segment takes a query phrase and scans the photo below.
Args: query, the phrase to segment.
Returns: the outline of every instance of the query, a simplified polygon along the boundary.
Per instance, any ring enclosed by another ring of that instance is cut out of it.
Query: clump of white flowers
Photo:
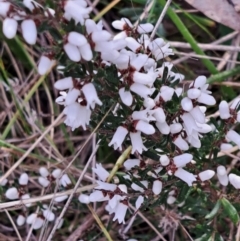
[[[224,164],[215,162],[209,166],[204,164],[213,162],[214,149],[226,151],[236,145],[240,148],[240,135],[233,129],[234,125],[240,121],[239,105],[240,99],[236,98],[230,106],[226,101],[222,100],[219,106],[220,121],[225,124],[218,128],[206,117],[207,107],[216,105],[216,101],[209,88],[206,76],[199,76],[187,87],[182,88],[177,85],[184,81],[184,75],[173,72],[173,65],[169,62],[163,61],[165,57],[173,55],[173,51],[165,40],[160,37],[153,39],[149,36],[155,27],[150,23],[134,25],[126,18],[114,21],[111,26],[119,33],[113,35],[104,29],[102,21],[95,23],[90,17],[91,9],[85,0],[63,0],[58,6],[62,11],[61,22],[63,26],[56,41],[58,48],[44,51],[38,62],[37,70],[39,75],[46,75],[56,64],[60,78],[55,81],[54,87],[59,91],[60,95],[56,100],[57,104],[62,105],[65,118],[64,122],[73,131],[78,128],[85,130],[91,130],[96,127],[108,109],[112,107],[111,111],[99,128],[99,134],[107,133],[103,139],[107,140],[108,146],[120,151],[125,150],[127,146],[131,145],[131,155],[123,164],[123,173],[117,173],[118,178],[116,182],[108,180],[110,173],[100,164],[96,164],[92,171],[97,175],[96,186],[92,192],[79,194],[78,200],[84,204],[99,202],[107,202],[105,209],[114,220],[124,224],[129,215],[130,208],[130,203],[134,202],[137,212],[145,203],[149,205],[159,202],[168,207],[176,204],[182,206],[178,202],[178,189],[180,185],[190,188],[200,185],[208,185],[212,182],[220,186],[227,187],[229,183],[236,189],[240,189],[240,176],[234,173],[229,172]],[[19,32],[26,43],[32,45],[37,44],[38,28],[41,24],[35,15],[30,13],[42,13],[44,20],[58,21],[54,9],[46,8],[34,1],[23,1],[26,10],[21,10],[10,1],[2,0],[0,4],[0,15],[3,19],[3,33],[6,38],[11,39]],[[44,166],[39,169],[38,183],[43,190],[51,190],[53,184],[64,190],[70,187],[72,183],[71,178],[58,167],[50,173]],[[16,222],[20,226],[26,223],[32,225],[33,229],[38,229],[42,227],[45,221],[51,222],[55,220],[55,215],[50,207],[44,205],[38,213],[19,214]],[[22,173],[19,178],[17,186],[10,186],[6,180],[1,185],[5,188],[5,198],[11,200],[22,200],[31,198],[27,187],[29,180],[28,174]],[[67,194],[53,198],[55,204],[65,201],[69,197]],[[176,185],[176,189],[168,188]],[[71,23],[71,29],[66,27]],[[212,141],[209,145],[207,138]],[[207,147],[209,152],[204,153]]]

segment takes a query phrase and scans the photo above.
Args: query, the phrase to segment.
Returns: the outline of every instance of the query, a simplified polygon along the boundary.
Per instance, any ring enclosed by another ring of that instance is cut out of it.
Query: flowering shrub
[[[63,106],[64,122],[73,131],[78,128],[85,130],[97,129],[100,145],[107,145],[126,154],[125,159],[116,165],[122,171],[111,174],[98,162],[92,169],[97,177],[96,184],[91,192],[79,194],[78,200],[84,204],[99,202],[106,202],[105,211],[121,225],[126,222],[130,225],[139,211],[147,208],[152,210],[169,210],[158,224],[163,234],[178,228],[181,219],[191,226],[191,234],[197,233],[196,240],[207,240],[214,233],[221,239],[221,231],[217,230],[217,215],[220,220],[229,218],[236,225],[239,220],[237,212],[239,206],[234,206],[236,190],[240,188],[240,180],[239,171],[227,169],[227,163],[218,158],[219,151],[228,151],[235,146],[240,146],[240,135],[233,129],[240,120],[239,107],[239,97],[230,104],[223,100],[219,104],[220,119],[207,118],[207,107],[216,105],[216,101],[209,89],[209,85],[205,76],[199,76],[188,86],[180,87],[184,79],[182,74],[173,72],[173,65],[164,59],[174,54],[169,44],[161,38],[149,37],[154,28],[151,23],[133,25],[126,17],[115,21],[111,24],[118,33],[114,36],[103,28],[102,20],[96,23],[90,18],[91,9],[85,0],[67,0],[57,3],[54,9],[45,7],[34,1],[24,0],[18,5],[6,0],[1,0],[0,5],[0,15],[2,19],[2,31],[7,39],[13,39],[19,32],[26,44],[39,46],[42,52],[37,68],[38,75],[46,75],[55,68],[60,79],[56,79],[54,86],[59,93],[56,103]],[[31,224],[33,229],[41,229],[45,223],[57,220],[53,229],[60,228],[63,221],[54,217],[61,211],[42,204],[38,213],[33,212],[31,201],[25,203],[26,199],[31,199],[28,190],[28,174],[22,173],[17,184],[10,186],[7,179],[1,180],[6,200],[20,200],[28,207],[27,216],[20,213],[16,221],[17,225]],[[50,172],[42,166],[39,170],[38,183],[49,193],[54,192],[52,185],[56,185],[57,190],[68,190],[73,184],[68,174],[58,168]],[[40,32],[46,33],[51,44],[43,47],[37,38]],[[67,201],[70,193],[51,198],[55,204]],[[135,205],[135,211],[131,211],[131,202]],[[232,199],[227,195],[233,194]]]

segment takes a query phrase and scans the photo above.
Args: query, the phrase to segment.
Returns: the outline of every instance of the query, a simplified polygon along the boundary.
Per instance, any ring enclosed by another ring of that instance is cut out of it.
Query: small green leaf
[[[220,200],[218,200],[211,212],[205,216],[205,219],[210,219],[214,217],[217,213],[221,205],[221,204]]]
[[[223,208],[227,215],[232,221],[235,225],[239,222],[239,216],[237,210],[235,208],[227,199],[223,198],[221,199],[221,203],[223,207]]]

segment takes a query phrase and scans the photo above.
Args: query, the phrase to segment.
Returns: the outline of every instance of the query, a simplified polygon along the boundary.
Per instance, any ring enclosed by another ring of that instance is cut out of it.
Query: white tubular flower
[[[85,84],[82,88],[82,91],[84,95],[87,102],[87,107],[86,107],[88,110],[90,106],[93,110],[95,107],[95,103],[96,103],[101,106],[102,104],[102,103],[98,97],[95,87],[92,83],[87,83],[89,84]]]
[[[45,178],[49,175],[49,174],[48,170],[44,167],[40,167],[39,170],[40,175]]]
[[[173,134],[179,133],[182,129],[182,125],[179,123],[173,123],[175,124],[171,124],[170,127],[170,132]]]
[[[203,182],[212,178],[215,174],[216,173],[212,170],[206,170],[204,171],[199,173],[198,175],[201,181]]]
[[[134,71],[133,76],[133,80],[135,83],[139,83],[140,84],[152,86],[152,85],[154,82],[156,78],[155,74],[154,73],[149,71],[149,73],[141,73],[137,71]]]
[[[65,105],[65,101],[67,94],[68,93],[64,91],[60,91],[60,96],[56,98],[55,102],[60,105]]]
[[[162,108],[161,107],[157,107],[156,109],[151,110],[152,114],[155,118],[157,122],[162,123],[164,123],[166,120],[166,116]],[[155,103],[154,104],[155,106]]]
[[[6,17],[8,12],[10,9],[11,3],[9,2],[5,2],[1,1],[0,4],[0,16],[4,17],[5,18]]]
[[[199,89],[193,88],[191,90],[190,88],[187,92],[187,94],[188,98],[193,99],[197,99],[199,96],[200,98],[201,92]]]
[[[238,145],[239,147],[240,145],[240,135],[236,132],[233,130],[229,130],[226,135],[226,138],[231,141]]]
[[[100,30],[102,31],[96,31],[92,32],[91,37],[93,42],[95,43],[100,42],[104,42],[110,40],[110,39],[112,36],[109,32],[105,30]]]
[[[145,99],[150,95],[152,95],[155,90],[155,88],[149,88],[146,86],[138,83],[134,83],[130,86],[130,90],[135,93],[141,97]]]
[[[92,32],[102,30],[102,27],[100,30],[97,24],[91,19],[86,19],[85,24],[86,30],[88,35],[90,35]]]
[[[179,149],[185,151],[189,149],[189,146],[187,142],[179,135],[173,142]]]
[[[117,186],[116,184],[108,183],[101,181],[98,180],[96,181],[98,185],[99,186],[95,187],[95,189],[99,189],[109,191],[115,191],[117,187]]]
[[[156,119],[152,116],[151,112],[153,112],[148,110],[150,109],[144,109],[146,110],[134,111],[132,114],[133,121],[134,120],[140,120],[148,122],[151,121],[155,121]]]
[[[96,168],[92,168],[92,169],[97,176],[98,176],[100,180],[105,181],[106,181],[109,175],[109,173],[106,169],[102,167],[102,164],[100,164],[96,163]]]
[[[135,70],[136,68],[136,71],[139,71],[146,63],[149,57],[145,54],[137,54],[135,58],[131,59],[130,64]]]
[[[12,187],[8,189],[7,190],[5,194],[6,198],[11,199],[9,200],[14,200],[19,198],[19,193],[17,189],[18,188]]]
[[[174,197],[175,196],[169,195],[167,199],[167,203],[170,205],[172,205],[176,200],[176,198]]]
[[[88,61],[92,60],[93,56],[93,55],[90,44],[89,43],[85,43],[87,44],[81,46],[80,48],[79,46],[79,50],[81,55],[84,60]]]
[[[62,170],[58,168],[56,170],[55,168],[52,172],[52,176],[56,179],[60,178],[61,174],[62,174]]]
[[[147,149],[143,144],[141,136],[141,132],[139,131],[135,132],[130,132],[130,136],[132,145],[132,150],[131,152],[132,154],[135,153],[136,150],[139,154],[142,154],[143,149],[145,152]]]
[[[55,63],[55,60],[51,60],[49,57],[42,55],[40,58],[38,66],[38,71],[39,75],[43,75],[47,73]]]
[[[76,1],[68,0],[67,2],[66,0],[64,7],[65,13],[69,15],[70,17],[74,19],[76,24],[79,23],[82,25],[84,24],[84,19],[87,18],[88,18],[88,14],[92,11],[92,8],[90,7],[87,8],[84,4],[84,7],[81,3],[81,6],[78,1]]]
[[[3,179],[0,183],[0,187],[1,185],[2,187],[6,185],[8,182],[8,180],[7,179]]]
[[[140,160],[138,159],[127,159],[124,163],[124,168],[125,166],[126,170],[130,170],[136,166],[139,166],[140,164]]]
[[[237,189],[240,189],[240,177],[235,174],[229,174],[229,180],[232,185]]]
[[[216,101],[214,97],[206,93],[202,92],[200,96],[197,100],[198,102],[204,104],[208,105],[212,105],[216,104]]]
[[[42,210],[43,215],[45,218],[47,220],[51,222],[52,220],[53,222],[55,218],[55,214],[47,207],[47,208]]]
[[[222,143],[220,147],[221,151],[226,151],[234,147],[232,146],[234,145],[232,145],[228,143]]]
[[[157,61],[166,57],[170,55],[173,55],[173,53],[172,49],[168,48],[170,47],[170,45],[169,43],[165,43],[163,39],[161,38],[156,38],[158,39],[153,40],[148,46],[154,56]]]
[[[140,195],[137,199],[135,203],[136,210],[137,209],[139,209],[144,201],[144,197]]]
[[[83,203],[88,204],[90,203],[89,196],[85,194],[83,194],[81,193],[78,198],[79,202]]]
[[[22,173],[18,180],[19,184],[23,186],[26,186],[28,183],[28,174],[26,173]]]
[[[169,125],[165,122],[161,123],[160,122],[156,122],[156,125],[159,130],[162,134],[167,135],[170,133],[170,129]]]
[[[127,43],[127,47],[130,49],[134,52],[138,51],[142,48],[141,44],[137,42],[134,38],[130,37],[129,37],[125,38],[125,39]]]
[[[128,206],[127,205],[121,202],[120,201],[115,209],[115,215],[113,219],[113,221],[119,220],[118,221],[119,224],[123,223],[124,225],[125,221],[124,219],[128,208]]]
[[[65,201],[68,197],[68,195],[65,195],[61,196],[54,198],[54,201],[58,203]]]
[[[155,133],[155,131],[154,127],[150,124],[142,120],[139,120],[136,125],[135,129],[142,132],[147,135],[151,135]]]
[[[128,130],[125,128],[121,126],[119,126],[116,131],[115,134],[114,134],[112,139],[108,146],[114,145],[114,149],[115,151],[118,147],[121,152],[122,148],[122,144],[125,138],[128,133]]]
[[[87,42],[87,40],[85,36],[77,32],[73,31],[69,33],[67,37],[68,42],[73,45],[80,47],[83,45],[85,45]]]
[[[50,182],[50,181],[45,178],[41,176],[42,177],[38,177],[38,181],[41,186],[45,187],[45,188],[49,186]]]
[[[192,162],[190,161],[194,158],[193,157],[191,154],[185,153],[184,154],[176,156],[173,158],[174,162],[175,166],[176,164],[176,167],[180,168],[178,167],[182,167],[186,166],[187,163]]]
[[[198,123],[203,124],[205,123],[205,117],[202,111],[201,111],[199,106],[197,106],[193,108],[190,112],[190,113],[193,117]]]
[[[133,101],[133,97],[130,91],[126,91],[125,88],[126,87],[123,87],[119,89],[119,95],[123,103],[127,106],[131,106]]]
[[[125,18],[121,18],[121,20],[116,20],[112,22],[112,26],[116,29],[121,30],[123,30],[127,28],[133,28],[133,26],[129,19]]]
[[[220,118],[222,119],[226,119],[230,118],[230,110],[227,102],[225,101],[221,101],[220,106],[219,104],[219,108]]]
[[[66,125],[71,127],[72,129],[72,131],[77,128],[81,126],[82,126],[83,129],[86,130],[86,125],[88,125],[90,120],[91,112],[91,111],[84,106],[81,105],[75,102],[75,103],[72,104],[65,107],[65,108],[63,111],[66,116],[66,120],[64,122]]]
[[[153,185],[152,190],[155,195],[159,195],[161,193],[162,189],[162,182],[158,180],[155,180],[153,183]]]
[[[160,90],[160,95],[165,102],[169,101],[171,100],[174,93],[174,89],[170,87],[166,86],[162,86]]]
[[[22,200],[29,199],[30,199],[30,194],[27,193],[27,194],[22,195],[21,198]],[[33,204],[29,203],[24,205],[27,207],[29,207]]]
[[[36,43],[37,39],[37,30],[35,22],[31,19],[27,19],[25,20],[21,23],[21,27],[24,40],[28,43],[28,44],[33,45]]]
[[[144,23],[146,24],[139,24],[139,26],[137,28],[137,32],[140,34],[144,34],[152,32],[152,31],[154,27],[153,25],[149,23]]]
[[[3,30],[2,28],[3,34],[4,34],[6,38],[10,39],[14,38],[17,32],[17,30],[18,24],[16,20],[11,18],[5,18],[3,22],[3,28],[2,26]]]
[[[67,174],[63,174],[61,178],[60,177],[60,182],[63,187],[67,187],[67,186],[71,185],[72,182],[71,181],[68,175]]]
[[[136,191],[138,191],[142,193],[144,192],[144,188],[143,188],[138,185],[134,183],[132,183],[131,186],[132,189]],[[148,187],[148,182],[146,181],[140,181],[147,189]]]
[[[169,165],[170,161],[169,157],[166,155],[161,155],[159,161],[160,159],[160,162],[162,166],[166,166]]]
[[[223,186],[227,186],[228,184],[229,179],[228,181],[228,179],[227,172],[225,167],[221,165],[222,166],[218,166],[217,171],[217,176],[219,181]]]
[[[109,200],[109,196],[108,195],[104,196],[102,192],[103,191],[96,190],[92,192],[89,197],[89,201],[92,202],[100,202]]]
[[[188,111],[188,112],[192,110],[193,108],[192,100],[190,98],[186,97],[184,97],[181,101],[181,105],[183,109],[183,110]]]
[[[183,119],[185,129],[189,137],[190,136],[191,136],[194,130],[198,130],[199,129],[198,126],[197,126],[195,121],[191,114],[187,113],[184,113],[181,117],[182,121]]]
[[[33,229],[35,230],[40,229],[43,225],[44,221],[45,220],[40,217],[38,217],[36,213],[33,213],[29,215],[26,220],[27,223],[32,225]]]
[[[180,179],[188,184],[188,186],[192,186],[192,184],[195,180],[196,182],[196,180],[195,176],[191,173],[181,168],[177,168],[179,169],[173,174],[177,177],[180,178]]]
[[[18,226],[22,226],[25,222],[26,220],[25,216],[24,216],[20,214],[19,216],[18,214],[18,217],[16,221],[16,222]]]
[[[144,98],[143,106],[144,104],[144,107],[150,110],[154,107],[155,107],[155,103],[153,99],[149,97],[148,96],[145,100]],[[152,111],[152,115],[157,119],[158,114],[155,115],[154,113],[156,112],[153,110]],[[162,113],[161,111],[160,115],[161,117],[161,113]],[[157,113],[157,110],[156,111]]]
[[[78,98],[80,94],[80,90],[78,89],[72,88],[74,89],[69,90],[69,91],[66,96],[65,99],[65,105],[70,105],[74,103],[75,103]]]
[[[72,89],[73,87],[73,81],[72,77],[66,77],[62,79],[61,79],[54,83],[54,87],[59,90],[61,90]]]
[[[74,62],[79,62],[81,60],[81,56],[80,51],[77,47],[78,46],[73,45],[69,43],[65,44],[63,48],[64,48],[65,53],[67,54],[68,58]]]

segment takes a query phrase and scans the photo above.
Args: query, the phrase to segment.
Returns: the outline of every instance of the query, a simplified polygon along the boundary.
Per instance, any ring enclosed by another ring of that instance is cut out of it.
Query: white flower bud
[[[230,118],[230,110],[227,102],[225,101],[221,101],[220,106],[219,104],[219,108],[220,118],[222,119],[226,119]]]
[[[130,86],[130,90],[132,91],[141,97],[145,99],[146,98],[150,95],[152,95],[155,90],[155,88],[149,88],[146,86],[138,83],[134,83]]]
[[[149,97],[148,97],[145,99],[144,100],[143,104],[145,108],[152,109],[155,105],[155,103],[153,99]]]
[[[166,155],[161,155],[159,161],[160,159],[160,163],[164,166],[165,166],[169,165],[170,161],[169,157]]]
[[[37,39],[37,30],[35,22],[31,19],[27,19],[25,20],[21,23],[21,27],[24,40],[28,43],[28,44],[33,45],[36,43]]]
[[[202,103],[206,105],[215,105],[216,103],[216,101],[214,97],[208,94],[202,92],[200,96],[197,100],[199,103]]]
[[[45,178],[41,176],[42,177],[38,177],[38,181],[41,186],[45,187],[45,188],[49,186],[50,182],[50,181]]]
[[[18,188],[12,187],[8,189],[7,190],[5,194],[6,198],[10,199],[11,200],[18,199],[19,197],[19,193],[17,189]]]
[[[227,172],[225,167],[221,165],[222,166],[218,166],[217,169],[217,176],[219,181],[223,186],[227,186],[228,184],[228,179]]]
[[[137,26],[137,31],[139,34],[143,34],[152,32],[152,31],[154,27],[153,25],[149,23],[144,23],[146,24],[139,24],[138,28]]]
[[[66,78],[61,79],[54,83],[54,87],[59,90],[64,90],[73,88],[73,81],[72,77],[64,77]]]
[[[18,215],[17,221],[16,221],[18,226],[22,226],[24,224],[26,219],[25,216],[24,216],[20,214],[21,215]]]
[[[90,203],[89,196],[85,194],[83,194],[81,193],[78,198],[79,202],[83,203],[88,204]]]
[[[135,203],[136,210],[137,209],[139,209],[144,201],[144,200],[143,196],[140,195],[137,199]]]
[[[167,199],[167,203],[170,205],[174,203],[176,200],[176,198],[174,196],[170,195],[169,195]]]
[[[48,170],[44,167],[40,167],[39,170],[40,175],[43,177],[47,177],[49,174]]]
[[[62,174],[62,170],[58,168],[56,169],[54,169],[52,173],[52,175],[55,179],[60,178],[61,174]]]
[[[165,135],[168,135],[170,131],[170,128],[166,122],[160,123],[161,122],[156,122],[156,125],[160,132]]]
[[[123,86],[120,90],[119,88],[119,95],[123,103],[127,106],[131,106],[133,101],[133,97],[130,91],[126,91],[124,87]]]
[[[93,55],[90,44],[89,43],[85,43],[87,44],[81,46],[80,48],[79,46],[79,50],[81,55],[84,60],[88,61],[92,60],[93,56]]]
[[[142,192],[143,193],[144,192],[144,188],[143,188],[138,185],[134,183],[132,183],[131,188],[136,191]],[[146,181],[140,181],[147,189],[148,186],[148,182]]]
[[[100,30],[102,31],[94,31],[91,35],[92,40],[94,43],[99,42],[107,41],[110,40],[110,39],[112,36],[109,32],[105,30]]]
[[[153,185],[152,190],[155,195],[159,195],[161,193],[162,189],[162,182],[158,180],[155,180],[153,183]]]
[[[206,170],[204,171],[199,173],[198,175],[201,181],[203,182],[212,178],[215,174],[215,172],[211,170]]]
[[[240,145],[240,136],[237,132],[233,130],[229,130],[226,135],[226,138],[231,141],[238,145],[239,147]]]
[[[10,6],[11,6],[10,2],[5,2],[1,1],[0,4],[0,16],[4,17],[5,18],[6,17],[9,10],[10,10]]]
[[[229,174],[229,180],[232,185],[237,189],[240,189],[240,177],[235,174]]]
[[[2,26],[3,30],[2,28],[3,33],[6,37],[6,38],[10,39],[14,38],[17,32],[17,30],[18,24],[16,20],[11,18],[5,18],[3,22],[3,28]]]
[[[192,101],[190,98],[186,97],[184,97],[181,101],[181,105],[183,109],[183,110],[188,111],[188,112],[192,110],[193,106]]]
[[[174,93],[174,89],[170,87],[166,86],[162,86],[160,90],[160,95],[165,102],[172,100],[172,97]]]
[[[132,23],[128,20],[130,19],[125,18],[121,18],[121,20],[116,20],[112,22],[112,26],[116,29],[120,30],[124,30],[125,25],[129,26],[131,28],[133,27]]]
[[[179,123],[173,123],[175,124],[171,124],[170,127],[170,132],[173,134],[179,133],[182,129],[182,125]]]
[[[140,160],[138,159],[127,159],[124,163],[124,168],[125,166],[126,170],[131,170],[133,167],[141,165],[140,164]]]
[[[69,43],[76,46],[81,47],[81,46],[86,44],[87,42],[87,40],[85,36],[77,32],[73,31],[69,33],[67,38]]]
[[[192,186],[192,182],[196,181],[196,180],[195,176],[191,173],[181,168],[177,168],[179,169],[174,173],[175,176],[179,178],[185,182],[190,186]]]
[[[165,123],[166,119],[166,116],[162,108],[160,107],[155,108],[157,109],[152,110],[152,114],[156,119],[157,122],[161,123]]]
[[[22,195],[21,198],[23,200],[30,199],[30,194],[27,193],[27,194]],[[32,205],[32,203],[29,203],[24,205],[27,207],[33,206]]]
[[[141,44],[137,42],[134,38],[130,37],[129,37],[125,38],[125,39],[127,43],[127,47],[133,51],[134,52],[135,52],[141,48]]]
[[[66,186],[71,185],[72,182],[71,181],[68,175],[67,174],[63,174],[63,175],[60,180],[61,184],[63,187],[68,187]]]
[[[185,153],[184,154],[176,156],[173,158],[174,162],[174,163],[176,166],[177,167],[183,167],[193,159],[193,156],[191,154]]]
[[[20,185],[24,186],[28,184],[28,174],[27,173],[23,173],[23,175],[22,173],[18,181]]]
[[[61,202],[65,201],[68,197],[68,195],[64,195],[62,196],[61,196],[54,198],[54,201],[58,203]]]
[[[36,230],[42,227],[42,226],[44,222],[44,220],[42,218],[37,216],[37,214],[33,213],[31,214],[27,217],[26,221],[28,224],[32,224],[33,229]]]
[[[72,60],[74,62],[79,62],[81,59],[81,57],[79,49],[77,48],[78,47],[69,43],[68,43],[66,44],[65,44],[63,48],[64,48],[64,50],[71,61]]]
[[[42,55],[40,58],[38,66],[38,73],[41,75],[43,75],[47,73],[55,63],[55,61],[50,59],[46,56]]]
[[[193,99],[197,99],[199,96],[200,98],[201,92],[199,89],[193,88],[194,89],[189,89],[187,92],[188,98]]]
[[[47,208],[48,209],[43,210],[43,216],[49,221],[53,221],[55,219],[55,215],[51,210]]]
[[[230,144],[228,143],[222,143],[220,147],[221,151],[226,151],[234,147]]]
[[[190,113],[197,122],[203,124],[205,123],[205,117],[201,110],[200,111],[200,107],[198,106],[194,107],[190,112]]]
[[[184,151],[189,149],[189,146],[187,142],[179,135],[173,142],[179,149]]]
[[[138,71],[145,65],[148,59],[148,55],[144,54],[138,54],[140,55],[136,55],[138,56],[134,58],[130,61],[131,66],[137,70]]]

